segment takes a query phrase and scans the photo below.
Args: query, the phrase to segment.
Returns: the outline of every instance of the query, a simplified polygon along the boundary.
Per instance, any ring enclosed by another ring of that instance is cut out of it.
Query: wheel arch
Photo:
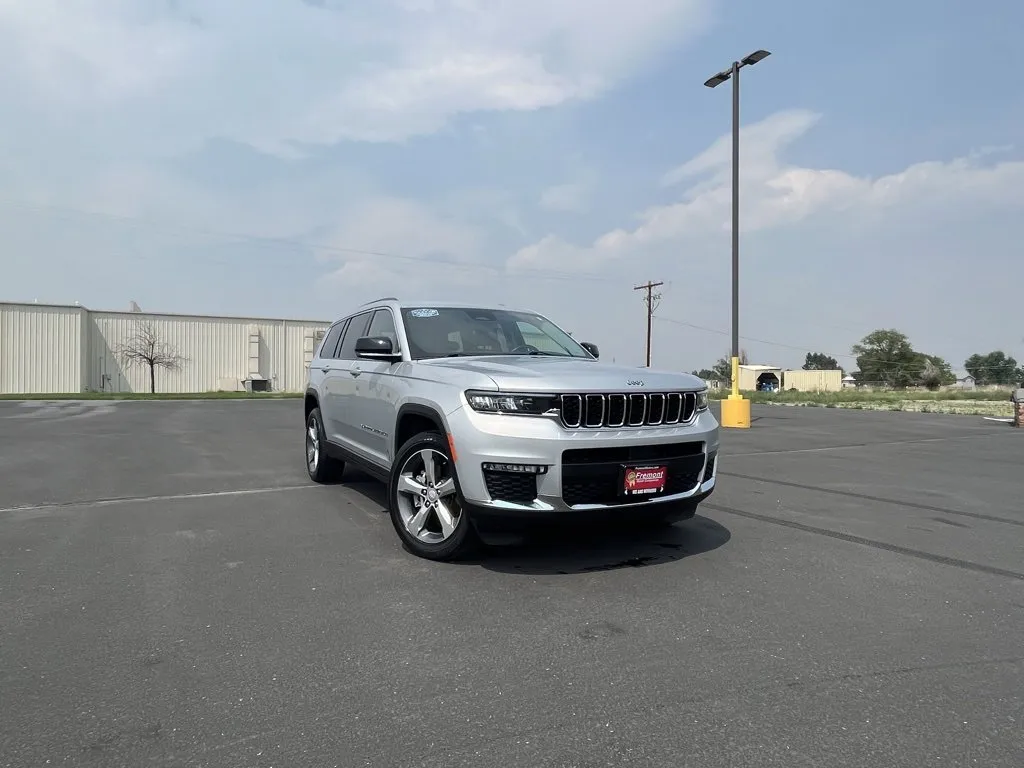
[[[309,416],[313,409],[319,407],[319,401],[317,391],[311,388],[307,388],[304,397],[304,423],[309,420]]]
[[[433,406],[420,403],[405,403],[398,410],[391,454],[395,456],[402,445],[413,436],[420,433],[430,431],[436,431],[447,437],[448,433],[447,425],[440,410]]]

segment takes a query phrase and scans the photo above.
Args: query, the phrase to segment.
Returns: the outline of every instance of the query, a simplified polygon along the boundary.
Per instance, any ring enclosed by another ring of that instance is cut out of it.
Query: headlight
[[[485,413],[503,413],[527,415],[540,415],[557,407],[557,397],[550,395],[520,394],[469,391],[465,393],[467,401],[473,410]]]
[[[704,411],[708,410],[709,404],[707,389],[696,393],[696,408],[698,412]]]

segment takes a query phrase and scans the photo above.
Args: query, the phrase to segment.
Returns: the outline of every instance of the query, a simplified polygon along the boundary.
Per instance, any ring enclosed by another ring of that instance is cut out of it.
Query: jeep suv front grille
[[[562,394],[559,399],[559,413],[562,424],[568,428],[617,428],[685,424],[690,423],[696,416],[696,392],[648,392],[644,393],[576,394]]]

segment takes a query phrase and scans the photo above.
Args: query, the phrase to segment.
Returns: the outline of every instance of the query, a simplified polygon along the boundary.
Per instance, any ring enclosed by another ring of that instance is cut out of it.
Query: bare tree
[[[140,365],[145,365],[149,369],[150,392],[155,394],[155,369],[160,368],[170,371],[179,371],[187,359],[172,345],[162,340],[152,324],[145,322],[138,322],[132,336],[118,346],[116,353],[127,369]]]

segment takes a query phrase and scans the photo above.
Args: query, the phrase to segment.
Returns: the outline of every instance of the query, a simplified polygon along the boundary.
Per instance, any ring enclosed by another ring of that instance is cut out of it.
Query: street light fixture
[[[731,394],[722,404],[722,427],[750,428],[750,403],[739,393],[739,180],[739,69],[756,64],[769,56],[769,51],[760,49],[738,61],[734,61],[729,69],[721,71],[705,81],[704,86],[714,88],[730,79],[732,80],[732,303],[732,325]]]

